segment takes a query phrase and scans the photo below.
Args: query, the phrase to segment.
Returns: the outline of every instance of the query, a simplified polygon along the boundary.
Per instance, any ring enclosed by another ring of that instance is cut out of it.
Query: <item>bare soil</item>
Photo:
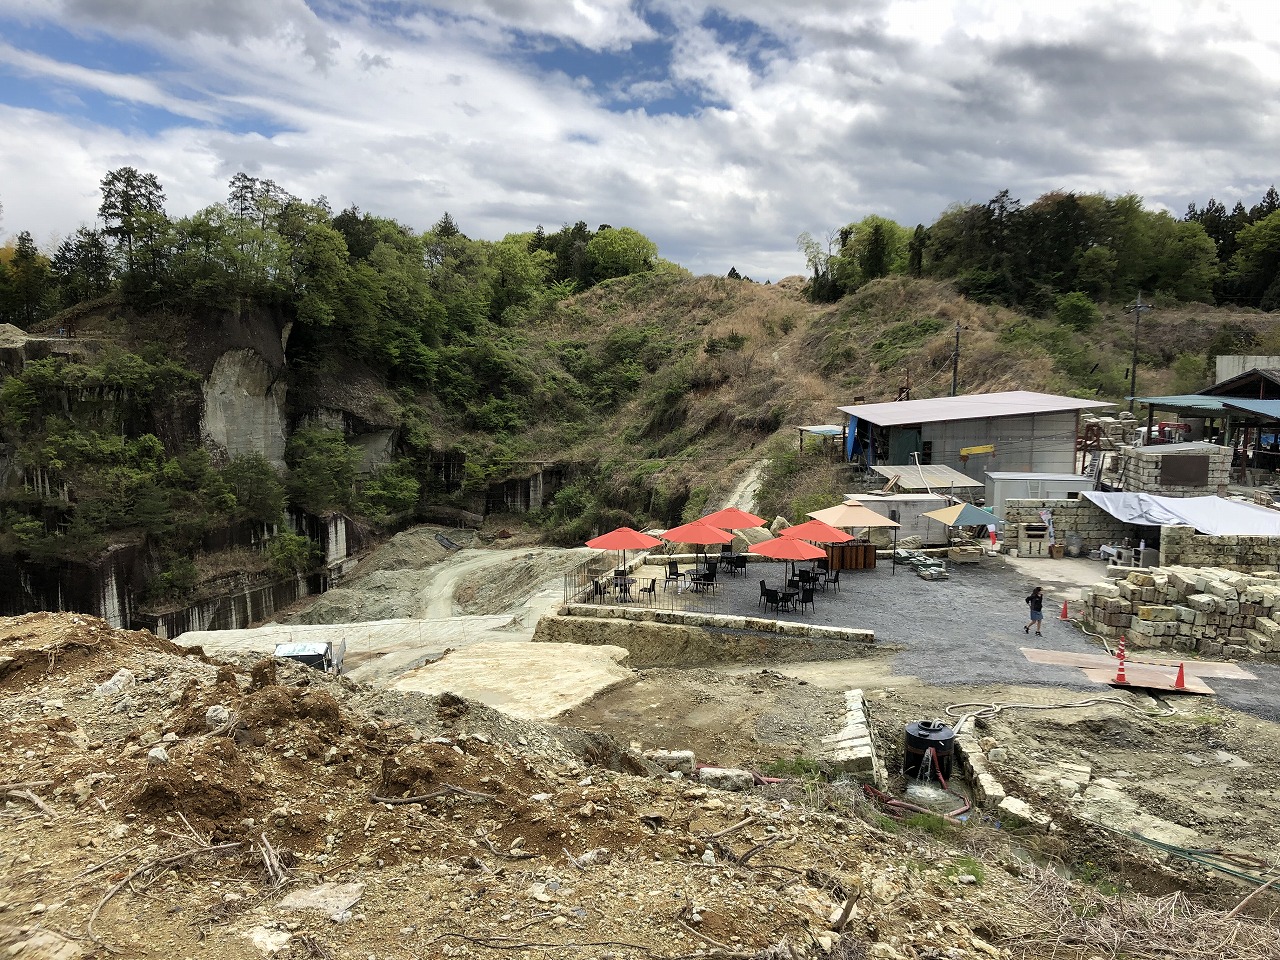
[[[1080,698],[1078,690],[934,687],[890,673],[889,654],[854,663],[723,670],[652,669],[549,724],[521,721],[462,698],[388,691],[253,657],[211,660],[144,633],[118,631],[83,615],[34,614],[0,621],[0,798],[0,947],[19,958],[130,957],[560,957],[911,958],[1273,957],[1275,894],[1264,892],[1227,917],[1252,887],[1114,831],[1134,815],[1195,832],[1196,848],[1218,851],[1242,871],[1263,874],[1275,861],[1280,784],[1271,756],[1277,727],[1200,699],[1170,718],[1145,697],[1052,711],[1008,710],[977,721],[991,764],[1009,791],[1054,818],[1052,831],[986,810],[956,824],[932,816],[899,823],[853,783],[824,779],[819,746],[839,724],[844,688],[865,688],[880,754],[896,769],[903,725],[965,703],[1057,703]],[[724,793],[656,771],[641,753],[650,747],[693,749],[700,762],[738,765],[779,778],[745,793]],[[492,581],[517,600],[537,589],[535,565],[519,551],[505,551],[528,570]],[[310,910],[288,904],[324,884],[334,899]],[[1101,780],[1119,788],[1096,802],[1086,796]]]

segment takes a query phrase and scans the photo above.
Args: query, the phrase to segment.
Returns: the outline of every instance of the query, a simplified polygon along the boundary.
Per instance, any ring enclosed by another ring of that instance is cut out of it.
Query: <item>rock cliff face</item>
[[[283,467],[286,436],[285,400],[287,389],[284,379],[272,371],[262,356],[254,349],[239,349],[225,352],[217,358],[203,387],[204,405],[201,428],[206,443],[224,448],[230,456],[252,453],[260,454],[274,465]]]

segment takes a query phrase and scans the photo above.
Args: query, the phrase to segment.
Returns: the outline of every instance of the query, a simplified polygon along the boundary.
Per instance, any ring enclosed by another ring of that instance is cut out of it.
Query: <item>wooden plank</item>
[[[1185,675],[1185,688],[1175,689],[1176,668],[1170,671],[1126,663],[1126,671],[1127,686],[1134,688],[1193,694],[1214,694],[1213,690],[1200,679],[1189,674]],[[1115,684],[1116,670],[1114,665],[1108,668],[1082,668],[1082,672],[1093,682],[1114,685],[1120,688],[1125,685]]]
[[[1148,657],[1126,657],[1126,663],[1151,666],[1176,670],[1179,663],[1184,663],[1186,675],[1232,679],[1256,680],[1257,676],[1234,663],[1191,660],[1181,661],[1164,658],[1157,659]],[[1114,657],[1103,654],[1092,654],[1022,647],[1021,652],[1029,662],[1063,666],[1094,667],[1114,667],[1117,661]]]

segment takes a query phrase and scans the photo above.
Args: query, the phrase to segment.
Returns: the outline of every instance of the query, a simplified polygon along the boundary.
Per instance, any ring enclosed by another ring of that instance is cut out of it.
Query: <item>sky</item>
[[[984,203],[1004,188],[1027,203],[1048,190],[1134,194],[1181,217],[1189,202],[1254,203],[1280,176],[1280,22],[1269,0],[736,0],[239,0],[2,0],[0,12],[0,239],[27,229],[45,249],[95,218],[103,174],[125,165],[158,175],[174,218],[226,199],[228,181],[238,171],[269,179],[306,200],[325,195],[336,210],[352,205],[425,231],[447,210],[468,236],[479,239],[582,221],[634,227],[658,244],[660,255],[699,274],[738,271],[760,281],[806,272],[795,240],[803,231],[819,238],[870,214],[927,226],[953,203]]]

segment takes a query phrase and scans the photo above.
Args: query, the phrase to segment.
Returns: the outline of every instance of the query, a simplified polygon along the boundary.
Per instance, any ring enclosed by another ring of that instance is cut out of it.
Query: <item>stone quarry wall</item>
[[[1160,567],[1179,565],[1197,567],[1221,567],[1241,572],[1262,571],[1280,569],[1280,538],[1264,536],[1204,535],[1187,526],[1170,526],[1161,528],[1160,551]]]
[[[865,655],[874,641],[873,631],[789,623],[760,618],[693,614],[669,611],[625,610],[570,603],[566,615],[540,618],[533,641],[617,646],[629,651],[629,665],[638,668],[665,666],[695,666],[734,662],[788,662],[852,658]]]
[[[1111,516],[1087,499],[1024,499],[1007,501],[1005,511],[1005,524],[1002,530],[1005,546],[1016,549],[1020,547],[1021,523],[1041,523],[1040,510],[1051,510],[1056,543],[1064,545],[1069,534],[1080,536],[1084,550],[1093,550],[1104,544],[1117,544],[1132,533],[1127,525]]]
[[[1088,628],[1108,638],[1125,637],[1130,648],[1164,648],[1210,656],[1280,658],[1280,572],[1268,571],[1251,574],[1214,567],[1165,566],[1130,573],[1121,581],[1100,583],[1082,589],[1083,621]]]

